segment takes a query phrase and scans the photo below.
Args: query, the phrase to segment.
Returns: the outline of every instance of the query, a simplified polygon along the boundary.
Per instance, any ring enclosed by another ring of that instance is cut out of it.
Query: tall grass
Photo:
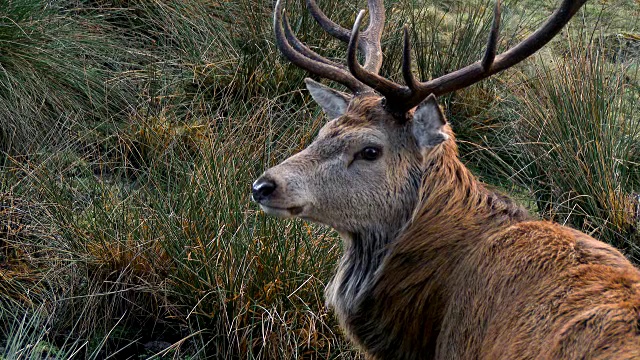
[[[208,126],[215,119],[200,119],[201,124],[167,123],[161,118],[139,119],[138,128],[124,128],[120,134],[122,164],[133,154],[144,159],[135,184],[124,186],[110,178],[95,177],[90,163],[63,152],[47,158],[38,169],[27,169],[15,162],[12,170],[23,172],[21,179],[12,183],[12,191],[26,193],[56,207],[49,220],[58,225],[55,230],[63,243],[44,243],[43,238],[29,240],[65,257],[50,276],[51,281],[68,283],[56,305],[56,326],[74,330],[64,338],[71,336],[77,340],[107,337],[109,342],[90,344],[81,350],[84,357],[94,353],[98,344],[107,353],[123,348],[122,353],[141,350],[155,336],[176,345],[166,353],[231,358],[299,358],[303,353],[321,357],[345,356],[351,352],[323,307],[322,291],[340,251],[334,235],[323,229],[297,222],[283,223],[252,210],[246,185],[263,170],[256,159],[272,164],[282,159],[291,149],[303,149],[322,122],[307,106],[291,105],[285,107],[272,100],[265,99],[250,108],[227,109],[233,116],[218,119],[217,127]],[[118,331],[125,332],[122,339],[114,338],[112,329],[117,319]],[[13,242],[14,247],[25,246],[27,240]],[[124,167],[119,175],[128,175],[131,167]],[[280,121],[283,117],[300,119],[296,122]],[[78,315],[76,309],[88,309]],[[244,122],[235,121],[241,114]]]
[[[118,40],[121,35],[98,16],[74,7],[72,2],[58,2],[48,3],[36,0],[3,1],[0,11],[0,110],[0,146],[4,151],[13,150],[23,153],[37,150],[42,144],[53,145],[68,137],[76,128],[115,116],[127,108],[127,88],[123,84],[109,82],[114,73],[126,70],[122,63],[131,56]]]
[[[154,2],[102,1],[45,3],[33,0],[11,1],[0,9],[0,116],[0,135],[0,352],[4,358],[70,357],[89,358],[258,358],[262,359],[359,358],[324,307],[323,290],[341,250],[337,236],[328,229],[297,221],[281,221],[264,216],[249,201],[250,184],[262,171],[308,145],[326,120],[301,88],[306,74],[285,61],[274,48],[271,24],[271,7],[253,0]],[[575,46],[567,48],[567,38],[557,39],[544,58],[566,54],[559,62],[528,62],[518,67],[521,75],[503,75],[443,99],[468,161],[480,175],[517,192],[544,216],[568,223],[622,247],[635,260],[633,194],[638,192],[637,99],[637,63],[614,64],[598,50],[604,47],[570,37]],[[416,71],[424,81],[480,59],[492,13],[489,1],[408,1],[388,2],[382,74],[400,81],[401,24],[409,22],[414,40]],[[501,49],[507,47],[531,31],[556,3],[505,1]],[[292,26],[300,38],[324,55],[342,62],[347,46],[322,33],[298,1],[287,4]],[[349,28],[364,1],[344,3],[330,0],[320,4],[333,19]],[[631,1],[623,2],[628,14],[638,10]],[[585,25],[598,14],[587,8]],[[562,74],[567,81],[548,81]]]
[[[640,218],[637,208],[640,177],[637,145],[640,141],[639,92],[637,86],[640,79],[637,68],[628,63],[612,64],[606,61],[603,49],[595,45],[579,46],[573,44],[566,56],[551,62],[538,61],[533,78],[521,77],[530,84],[523,91],[514,92],[506,105],[508,115],[513,121],[506,124],[509,128],[502,151],[508,158],[510,180],[530,190],[541,215],[568,224],[609,242],[621,249],[634,261],[640,262],[640,236],[638,229]]]

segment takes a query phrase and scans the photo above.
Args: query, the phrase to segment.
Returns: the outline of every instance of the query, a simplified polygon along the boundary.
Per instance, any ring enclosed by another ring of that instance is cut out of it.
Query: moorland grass
[[[323,291],[340,253],[340,242],[332,230],[298,221],[283,221],[264,216],[249,200],[250,183],[264,170],[307,146],[326,120],[301,86],[305,73],[286,62],[274,48],[271,26],[271,5],[249,0],[219,3],[202,0],[138,2],[119,1],[57,2],[55,8],[37,0],[20,0],[0,9],[0,270],[0,359],[80,358],[259,358],[264,359],[359,358],[324,306]],[[460,141],[464,160],[485,180],[503,187],[543,217],[571,224],[621,248],[633,260],[638,261],[638,205],[640,151],[638,133],[638,56],[627,42],[637,30],[640,6],[632,0],[589,3],[566,30],[536,58],[490,80],[442,99]],[[409,23],[414,42],[415,72],[423,79],[445,73],[480,58],[493,6],[489,1],[409,1],[387,2],[388,19],[383,40],[384,75],[400,81],[401,25]],[[502,50],[530,33],[555,6],[555,1],[504,1]],[[320,31],[298,1],[287,5],[293,29],[318,52],[341,61],[346,47]],[[339,23],[349,26],[364,0],[346,4],[331,0],[319,3]]]

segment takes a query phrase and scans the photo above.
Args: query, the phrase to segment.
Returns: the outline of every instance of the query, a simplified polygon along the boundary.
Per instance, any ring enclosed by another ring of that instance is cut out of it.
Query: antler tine
[[[357,59],[356,50],[358,45],[359,29],[365,11],[361,10],[357,17],[352,30],[347,53],[347,64],[350,71],[355,77],[357,79],[384,95],[389,100],[393,100],[410,95],[407,88],[393,82],[381,76],[362,67]]]
[[[364,69],[378,73],[382,64],[381,36],[384,27],[385,15],[385,10],[383,0],[368,0],[368,6],[370,18],[369,24],[366,30],[361,33],[358,47],[365,55],[365,62]],[[334,37],[347,43],[350,42],[351,32],[332,21],[318,6],[315,0],[306,0],[307,6],[310,13],[322,28]]]
[[[487,43],[487,47],[483,58],[481,64],[483,70],[488,71],[495,59],[500,28],[501,13],[500,4],[500,0],[496,0],[494,10],[494,14],[491,32],[490,31],[489,39]]]
[[[368,37],[370,35],[375,38],[380,39],[384,28],[385,18],[385,11],[384,4],[383,0],[368,0],[369,24],[367,28],[361,35]]]
[[[364,68],[368,71],[378,74],[382,64],[382,59],[381,38],[384,27],[385,19],[385,10],[383,0],[368,0],[369,24],[366,30],[361,35],[361,49],[365,54],[365,61]]]
[[[537,51],[552,39],[562,29],[581,7],[585,4],[587,0],[563,0],[561,5],[540,28],[527,38],[508,51],[498,56],[492,68],[494,72],[500,71],[512,66],[523,60]]]
[[[293,32],[288,21],[288,19],[285,14],[282,20],[284,30],[286,39],[294,49],[303,55],[313,60],[337,67],[346,70],[346,68],[344,65],[336,63],[323,57],[315,52],[309,48],[298,39]]]
[[[416,80],[411,70],[411,66],[412,62],[411,57],[411,48],[410,37],[408,27],[405,23],[403,28],[404,42],[403,53],[402,72],[404,80],[406,84],[411,91],[415,91],[417,84]]]
[[[299,67],[319,76],[338,82],[346,86],[354,93],[360,93],[371,89],[362,83],[355,78],[347,71],[332,64],[332,62],[326,59],[320,60],[316,58],[323,58],[309,49],[300,51],[295,49],[288,41],[283,24],[286,19],[286,15],[283,8],[283,0],[278,0],[275,7],[274,16],[274,27],[277,47],[290,61]],[[294,43],[301,43],[291,31],[288,38],[295,38]],[[315,55],[310,55],[309,51]]]
[[[307,0],[306,2],[308,10],[320,26],[328,33],[332,36],[341,40],[346,43],[349,43],[350,34],[349,30],[342,27],[334,22],[328,17],[324,13],[316,4],[315,0]]]

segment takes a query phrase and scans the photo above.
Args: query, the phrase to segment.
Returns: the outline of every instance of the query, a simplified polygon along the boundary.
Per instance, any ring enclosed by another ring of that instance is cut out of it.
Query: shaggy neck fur
[[[379,223],[357,232],[340,233],[343,240],[344,253],[337,268],[335,275],[325,290],[325,294],[327,306],[333,308],[344,328],[347,324],[342,321],[351,317],[363,295],[367,294],[370,289],[376,274],[386,255],[389,245],[394,241],[409,222],[419,197],[419,189],[423,175],[418,164],[413,164],[408,171],[408,181],[397,189],[393,190],[397,195],[397,200],[403,204],[401,211],[386,215],[386,223]]]
[[[372,352],[385,355],[382,349],[396,349],[413,341],[405,336],[407,328],[415,326],[422,329],[413,333],[419,335],[418,343],[433,334],[434,343],[427,343],[418,358],[435,352],[435,335],[438,331],[438,312],[447,302],[446,284],[451,284],[449,277],[462,257],[472,250],[474,243],[489,236],[496,230],[529,218],[527,212],[504,195],[493,192],[475,178],[459,160],[455,143],[453,138],[436,148],[425,160],[425,169],[412,215],[407,216],[405,223],[390,227],[387,233],[361,234],[352,239],[346,238],[346,251],[334,280],[328,290],[328,303],[334,307],[339,319],[351,338]],[[390,317],[389,309],[401,309],[397,316],[406,316],[412,314],[426,314],[423,319]],[[415,276],[415,268],[420,268],[419,276]],[[379,324],[386,319],[388,324]],[[413,287],[421,290],[413,292]],[[416,311],[406,311],[412,308]]]
[[[401,191],[404,199],[408,204],[406,211],[390,216],[387,223],[374,226],[359,232],[347,233],[340,233],[343,240],[344,254],[337,268],[336,274],[325,291],[327,305],[335,310],[339,319],[349,318],[356,309],[361,296],[368,292],[377,272],[387,253],[388,246],[396,239],[402,228],[408,223],[418,198],[418,191],[421,175],[418,171],[412,171],[408,187]]]
[[[349,234],[342,234],[344,246],[344,254],[338,266],[336,274],[326,290],[326,297],[327,305],[334,308],[340,319],[348,318],[352,313],[362,294],[370,288],[375,272],[379,267],[386,253],[385,249],[395,235],[382,231],[372,231],[367,233]]]

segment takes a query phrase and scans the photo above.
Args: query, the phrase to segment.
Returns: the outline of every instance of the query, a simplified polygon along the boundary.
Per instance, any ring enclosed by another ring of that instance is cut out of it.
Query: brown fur
[[[507,199],[488,190],[458,160],[455,142],[447,141],[427,158],[432,170],[423,180],[419,205],[410,223],[391,246],[374,285],[363,299],[356,314],[343,320],[351,337],[361,344],[372,359],[586,359],[640,359],[640,273],[615,249],[580,232],[549,222],[528,220],[526,212]]]
[[[454,137],[447,124],[443,128],[442,142],[434,147],[420,147],[412,131],[413,111],[400,121],[386,112],[378,96],[360,96],[352,99],[345,114],[327,124],[308,148],[267,171],[257,182],[268,180],[277,184],[277,190],[259,201],[264,210],[283,217],[296,216],[333,226],[344,239],[344,255],[331,282],[326,289],[327,304],[334,310],[347,335],[373,359],[640,359],[640,272],[617,250],[578,231],[549,222],[534,221],[522,207],[478,181],[459,160]],[[374,161],[357,160],[357,154],[372,143],[382,146],[382,156]]]

